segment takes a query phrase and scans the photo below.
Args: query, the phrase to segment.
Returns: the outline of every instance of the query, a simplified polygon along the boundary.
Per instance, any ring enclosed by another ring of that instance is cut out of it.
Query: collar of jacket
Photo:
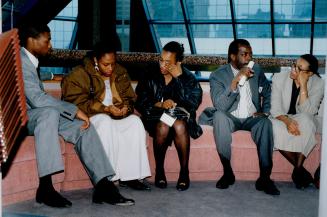
[[[86,70],[90,75],[94,76],[100,76],[101,78],[101,73],[96,70],[95,71],[94,65],[95,65],[93,60],[91,58],[87,57],[85,57],[83,61],[84,66]],[[124,71],[120,65],[116,62],[116,64],[113,73],[116,75],[115,80],[123,74],[124,74]]]

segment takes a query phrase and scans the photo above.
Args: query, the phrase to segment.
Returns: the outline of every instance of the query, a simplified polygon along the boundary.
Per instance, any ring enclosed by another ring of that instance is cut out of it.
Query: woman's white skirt
[[[296,136],[289,133],[285,124],[281,121],[276,119],[272,119],[273,132],[274,138],[274,147],[277,149],[292,152],[296,152],[301,153],[307,157],[317,143],[315,136],[316,131],[316,127],[313,118],[313,116],[306,113],[302,113],[298,114],[289,116],[293,119],[296,120],[299,126],[300,131],[300,135]]]
[[[105,114],[97,114],[89,119],[94,126],[103,144],[105,151],[116,174],[112,179],[112,181],[120,180],[123,181],[138,179],[142,179],[151,175],[147,153],[146,140],[146,133],[142,122],[139,117],[135,115],[131,115],[123,119],[117,120],[112,119],[111,117]]]

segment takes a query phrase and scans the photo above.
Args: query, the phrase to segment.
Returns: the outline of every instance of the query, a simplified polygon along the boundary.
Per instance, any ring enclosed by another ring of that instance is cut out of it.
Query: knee
[[[226,113],[221,111],[216,111],[213,116],[213,122],[214,126],[218,126],[218,124],[222,124],[223,123],[227,120],[228,120],[228,117]]]
[[[39,113],[38,119],[39,121],[43,121],[48,122],[53,124],[54,122],[59,121],[60,113],[58,110],[52,107],[46,107],[42,109],[41,109]]]
[[[135,126],[144,128],[144,126],[140,118],[136,115],[131,115],[129,116],[131,123],[132,121]]]
[[[169,132],[170,128],[169,126],[161,122],[159,122],[156,126],[156,133],[155,131],[156,136],[167,136]]]
[[[308,113],[301,113],[299,119],[299,123],[300,127],[304,129],[309,129],[313,131],[311,132],[315,132],[316,131],[316,127],[314,119],[314,116]]]
[[[97,130],[102,130],[106,131],[107,129],[111,129],[108,127],[112,125],[112,120],[108,115],[104,114],[99,114],[96,119],[91,118],[91,122]]]
[[[256,125],[260,128],[267,129],[269,130],[270,128],[272,131],[272,125],[271,121],[267,118],[261,118]]]
[[[187,126],[185,121],[180,120],[176,120],[176,122],[174,124],[174,128],[176,135],[182,135],[187,134]]]

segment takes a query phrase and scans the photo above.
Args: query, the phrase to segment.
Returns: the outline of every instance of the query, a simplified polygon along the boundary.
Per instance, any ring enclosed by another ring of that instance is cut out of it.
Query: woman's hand
[[[109,105],[107,108],[109,109],[107,109],[110,114],[114,116],[121,116],[123,115],[121,109],[120,109],[117,107],[113,105]]]
[[[162,108],[167,109],[175,108],[177,104],[172,100],[170,99],[165,100],[162,104]]]
[[[289,133],[296,136],[300,135],[299,125],[298,125],[297,121],[296,121],[293,119],[288,117],[286,123],[284,122],[286,125],[287,129]]]
[[[123,117],[124,116],[128,113],[128,106],[126,105],[124,105],[122,109],[120,109],[122,113]]]
[[[297,79],[300,85],[300,87],[307,87],[307,83],[309,79],[310,75],[309,73],[301,71],[301,73],[300,71]]]
[[[171,64],[168,66],[168,70],[171,75],[175,78],[181,75],[182,73],[181,62],[177,62],[176,64]]]

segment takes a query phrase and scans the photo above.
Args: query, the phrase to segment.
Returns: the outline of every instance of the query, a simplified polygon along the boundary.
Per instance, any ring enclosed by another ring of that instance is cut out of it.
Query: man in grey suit
[[[207,108],[201,115],[199,120],[200,124],[208,124],[213,125],[214,136],[219,156],[224,169],[224,175],[217,181],[216,188],[225,189],[234,184],[235,178],[230,162],[231,156],[231,151],[232,133],[238,130],[244,130],[251,131],[252,138],[256,144],[259,157],[260,172],[260,176],[256,182],[256,189],[272,195],[279,195],[279,191],[270,178],[272,167],[273,137],[272,130],[272,125],[270,121],[267,117],[270,110],[270,101],[271,89],[268,81],[258,65],[256,63],[253,68],[247,67],[252,58],[252,49],[248,41],[241,39],[236,39],[230,44],[228,52],[228,64],[221,67],[210,75],[210,92],[214,108]],[[242,85],[240,81],[244,75],[245,83]]]
[[[22,47],[21,54],[24,84],[24,89],[27,102],[29,120],[27,127],[30,134],[35,136],[35,145],[38,171],[39,175],[39,184],[36,195],[36,202],[45,204],[52,207],[69,207],[73,204],[57,192],[53,186],[51,176],[64,170],[60,147],[59,136],[62,136],[65,140],[74,144],[75,149],[87,171],[95,187],[93,195],[93,202],[98,203],[104,202],[115,205],[133,205],[135,201],[123,197],[115,186],[109,179],[115,174],[106,156],[99,138],[94,128],[90,123],[88,117],[74,105],[57,99],[47,94],[39,77],[37,70],[39,61],[38,58],[46,55],[51,48],[51,38],[49,26],[40,24],[42,25],[26,25],[19,29],[19,33]]]

